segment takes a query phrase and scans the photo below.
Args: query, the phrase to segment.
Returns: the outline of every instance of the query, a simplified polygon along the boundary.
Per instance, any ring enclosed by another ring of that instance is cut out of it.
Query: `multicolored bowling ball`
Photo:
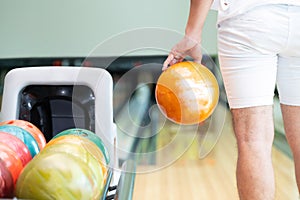
[[[211,71],[203,65],[188,61],[177,63],[171,66],[160,75],[157,82],[155,93],[155,95],[158,106],[165,117],[178,124],[187,125],[197,124],[207,119],[213,112],[219,100],[219,88],[217,80]]]
[[[7,168],[4,162],[1,158],[0,160],[0,198],[11,198],[13,197],[14,185],[12,176],[10,172]]]
[[[32,157],[33,157],[37,154],[38,154],[40,150],[39,149],[37,141],[34,138],[29,132],[19,127],[10,125],[2,125],[1,127],[0,125],[0,130],[1,132],[5,132],[13,135],[20,139],[28,148]]]
[[[23,120],[15,119],[17,120],[11,120],[5,121],[0,123],[0,127],[2,125],[12,125],[17,126],[26,130],[27,131],[34,137],[38,144],[40,150],[43,149],[46,144],[46,140],[43,134],[40,130],[39,128],[38,128],[33,124],[27,121]]]
[[[97,181],[94,177],[92,170],[80,159],[67,153],[55,152],[51,153],[46,153],[41,156],[39,155],[30,162],[26,166],[20,175],[16,185],[16,189],[15,191],[17,198],[24,199],[41,199],[45,200],[50,199],[80,199],[84,200],[89,199],[100,199],[99,193],[99,189]]]
[[[17,180],[22,169],[23,169],[23,165],[20,159],[16,153],[11,149],[7,146],[2,143],[0,145],[0,159],[4,162],[6,167],[9,171],[13,179],[13,181],[15,184]]]
[[[81,159],[86,160],[88,159],[87,155],[89,154],[92,156],[96,159],[101,166],[104,179],[106,180],[107,176],[108,170],[107,164],[103,153],[98,147],[98,146],[87,138],[83,137],[79,135],[61,135],[61,136],[54,138],[49,141],[44,149],[40,154],[43,154],[44,152],[59,151],[64,151],[64,149],[56,149],[56,145],[59,144],[70,144],[74,146],[74,148],[70,147],[65,149],[65,152],[72,154],[72,153],[76,156],[82,156],[83,158]],[[79,148],[83,150],[80,154],[77,149],[77,151],[72,152],[75,148]],[[81,155],[85,150],[88,154],[82,155]],[[53,148],[51,147],[54,146]]]
[[[80,138],[81,140],[84,139],[88,141],[82,141],[82,143],[81,144],[77,144],[65,141],[66,142],[59,142],[50,144],[52,145],[48,145],[40,152],[39,156],[39,159],[43,159],[44,154],[55,153],[66,153],[70,155],[74,156],[78,158],[82,161],[87,164],[87,165],[91,170],[93,174],[93,177],[96,181],[99,187],[99,188],[103,188],[106,174],[102,174],[107,172],[107,170],[103,172],[103,166],[101,162],[99,162],[97,156],[91,153],[91,151],[93,152],[97,152],[92,149],[98,149],[99,153],[101,153],[99,149],[97,148],[95,144],[84,138]],[[95,146],[94,148],[89,145]],[[99,192],[101,192],[100,189]]]
[[[103,153],[105,157],[107,165],[108,164],[110,163],[110,157],[108,151],[103,142],[96,134],[91,131],[84,129],[76,128],[72,128],[74,129],[68,129],[61,132],[55,136],[53,137],[56,138],[65,135],[79,135],[79,136],[87,138],[91,141],[95,143],[100,149]]]

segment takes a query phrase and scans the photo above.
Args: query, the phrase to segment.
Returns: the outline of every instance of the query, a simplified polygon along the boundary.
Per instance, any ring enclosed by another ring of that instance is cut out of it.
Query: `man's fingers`
[[[183,57],[179,55],[173,54],[175,53],[170,53],[165,61],[164,60],[162,71],[163,69],[163,71],[167,69],[168,67],[169,66],[173,65],[179,62],[183,61],[184,57]]]
[[[164,70],[162,71],[166,70],[171,63],[174,58],[174,55],[171,53],[170,53],[165,61],[164,61],[162,70]]]

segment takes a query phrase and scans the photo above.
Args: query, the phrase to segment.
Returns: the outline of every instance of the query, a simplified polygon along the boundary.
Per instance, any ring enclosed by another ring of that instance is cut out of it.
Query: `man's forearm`
[[[190,5],[190,10],[188,19],[185,31],[185,34],[192,39],[197,41],[199,42],[201,41],[201,37],[202,31],[205,21],[206,18],[212,4],[213,0],[191,0]]]

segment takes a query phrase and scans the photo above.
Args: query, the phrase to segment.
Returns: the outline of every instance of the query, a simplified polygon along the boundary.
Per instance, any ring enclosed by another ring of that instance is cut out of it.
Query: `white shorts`
[[[284,104],[300,106],[300,25],[299,21],[300,17],[300,6],[282,5],[266,5],[254,8],[245,13],[221,22],[218,26],[218,38],[219,58],[221,70],[226,91],[230,108],[238,108],[267,105],[273,105],[274,90],[276,85],[279,94],[280,102]]]

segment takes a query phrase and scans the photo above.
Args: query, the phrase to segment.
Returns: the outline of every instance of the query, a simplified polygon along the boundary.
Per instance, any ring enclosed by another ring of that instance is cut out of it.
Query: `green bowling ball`
[[[68,129],[61,132],[55,136],[53,137],[55,138],[59,137],[63,135],[79,135],[79,136],[87,138],[96,144],[100,149],[103,153],[105,157],[105,159],[108,165],[110,162],[110,157],[108,151],[103,142],[96,134],[91,131],[84,129],[76,128],[72,128],[74,129]]]

